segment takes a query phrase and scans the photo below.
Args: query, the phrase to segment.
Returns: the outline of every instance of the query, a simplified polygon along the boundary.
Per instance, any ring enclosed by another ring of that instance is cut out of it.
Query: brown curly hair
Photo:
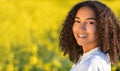
[[[114,14],[109,7],[102,3],[98,1],[86,1],[79,3],[74,6],[68,14],[68,15],[62,25],[62,27],[59,37],[60,42],[59,40],[60,49],[64,52],[64,55],[68,54],[69,55],[69,59],[73,62],[76,63],[79,59],[79,58],[83,53],[83,51],[82,46],[79,46],[76,41],[73,34],[72,28],[74,23],[74,19],[78,10],[82,7],[85,6],[85,7],[89,7],[93,9],[96,15],[97,27],[96,25],[97,31],[96,29],[98,36],[98,42],[99,40],[98,46],[100,47],[101,51],[102,51],[107,54],[109,54],[110,60],[112,64],[116,64],[117,63],[119,59],[118,59],[120,52],[120,25],[119,25],[120,23]]]

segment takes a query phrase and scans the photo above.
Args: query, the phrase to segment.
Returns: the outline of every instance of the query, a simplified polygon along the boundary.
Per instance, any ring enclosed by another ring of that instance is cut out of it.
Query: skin
[[[96,25],[97,23],[95,19],[96,18],[95,15],[94,11],[89,7],[81,7],[78,11],[75,18],[74,17],[74,22],[73,26],[72,30],[73,28],[73,33],[78,45],[82,46],[84,53],[85,53],[97,47],[98,39],[97,41],[96,29]]]

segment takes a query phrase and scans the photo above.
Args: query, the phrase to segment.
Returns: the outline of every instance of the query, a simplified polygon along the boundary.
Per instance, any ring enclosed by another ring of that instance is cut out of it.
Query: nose
[[[84,22],[82,24],[81,22],[80,29],[82,30],[86,30],[86,26]]]

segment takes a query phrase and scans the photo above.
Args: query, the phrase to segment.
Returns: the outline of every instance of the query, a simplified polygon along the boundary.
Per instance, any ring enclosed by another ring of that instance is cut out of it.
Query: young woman
[[[111,71],[111,64],[115,64],[118,62],[118,58],[120,53],[120,24],[118,20],[114,14],[109,7],[102,3],[97,1],[86,1],[76,4],[68,14],[68,15],[63,24],[63,26],[59,36],[60,42],[59,42],[61,49],[64,53],[64,55],[68,54],[69,55],[69,59],[74,63],[73,66],[70,71]]]

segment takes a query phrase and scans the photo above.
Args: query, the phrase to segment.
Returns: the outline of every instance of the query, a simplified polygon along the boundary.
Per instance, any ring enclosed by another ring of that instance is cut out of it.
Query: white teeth
[[[85,34],[78,34],[78,36],[82,38],[88,36]]]

